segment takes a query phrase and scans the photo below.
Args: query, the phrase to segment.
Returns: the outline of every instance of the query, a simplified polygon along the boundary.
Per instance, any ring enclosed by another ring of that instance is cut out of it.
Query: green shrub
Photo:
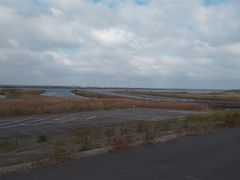
[[[0,153],[6,153],[12,151],[16,149],[18,144],[17,140],[0,140]]]
[[[41,135],[38,137],[38,141],[36,142],[41,143],[49,141],[48,140],[48,139],[47,135]]]

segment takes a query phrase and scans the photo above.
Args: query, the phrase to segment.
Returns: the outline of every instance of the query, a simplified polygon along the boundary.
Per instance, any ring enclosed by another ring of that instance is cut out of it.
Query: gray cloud
[[[153,0],[144,5],[139,5],[133,1],[104,1],[96,3],[85,0],[80,1],[74,0],[35,0],[31,1],[27,0],[19,2],[15,0],[1,0],[0,5],[0,84],[9,84],[94,85],[96,79],[99,86],[126,86],[129,80],[131,86],[144,87],[204,88],[240,88],[240,59],[240,24],[239,20],[240,14],[239,10],[240,6],[239,1],[235,0],[225,3],[214,4],[207,6],[200,0],[173,0],[169,1]]]

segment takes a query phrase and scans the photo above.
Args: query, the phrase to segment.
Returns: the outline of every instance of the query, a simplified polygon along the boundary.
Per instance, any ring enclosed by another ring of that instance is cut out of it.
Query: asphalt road
[[[93,92],[100,93],[113,96],[125,98],[134,99],[148,100],[152,101],[165,102],[176,102],[177,98],[165,97],[143,95],[135,95],[131,94],[123,93],[114,92],[114,89],[110,90],[104,90],[94,89],[90,89],[87,91]]]
[[[180,102],[191,103],[202,104],[206,104],[210,107],[217,108],[240,108],[240,103],[236,102],[227,101],[213,100],[205,100],[191,99],[191,101],[190,102],[186,102],[188,101],[187,98],[179,98],[169,97],[165,97],[150,95],[135,95],[124,93],[120,93],[109,91],[104,91],[100,93],[116,96],[133,99],[139,99],[152,101],[165,102]],[[91,91],[95,92],[99,92],[96,90],[91,90]]]
[[[31,116],[24,117],[4,118],[0,118],[0,138],[9,137],[26,137],[33,136],[46,133],[63,133],[77,127],[84,125],[96,125],[114,123],[120,123],[133,121],[140,120],[159,120],[192,114],[200,112],[181,111],[175,110],[147,109],[140,108],[133,108],[129,109],[113,110],[106,111],[84,112],[80,113],[62,114],[51,115]]]
[[[123,152],[119,152],[98,156],[88,158],[64,164],[35,170],[28,172],[12,175],[0,178],[3,180],[46,180],[54,179],[63,180],[240,180],[240,145],[239,141],[240,137],[240,131],[239,127],[234,129],[224,129],[210,134],[199,136],[186,137],[155,145],[145,145]]]

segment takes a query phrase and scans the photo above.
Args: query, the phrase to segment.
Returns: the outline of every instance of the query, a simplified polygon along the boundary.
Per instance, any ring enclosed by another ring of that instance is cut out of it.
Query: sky
[[[234,0],[20,0],[0,0],[0,84],[49,85],[73,85],[82,86],[121,87],[176,88],[227,89],[240,88],[240,10],[240,0]]]

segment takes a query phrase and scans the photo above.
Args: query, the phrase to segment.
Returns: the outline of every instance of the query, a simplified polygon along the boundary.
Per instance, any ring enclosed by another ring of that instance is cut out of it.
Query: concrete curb
[[[38,168],[43,166],[45,165],[42,165],[36,161],[31,161],[33,162],[23,163],[21,164],[4,167],[0,167],[0,175],[3,174],[9,174],[9,173],[25,171],[31,169]],[[74,155],[74,160],[79,160],[77,159],[85,158],[98,155],[104,154],[112,150],[112,148],[110,145],[109,147],[105,147],[96,149],[88,150],[89,151],[80,152]],[[40,161],[42,164],[53,165],[55,164],[55,162],[51,163],[51,159],[44,159]]]

